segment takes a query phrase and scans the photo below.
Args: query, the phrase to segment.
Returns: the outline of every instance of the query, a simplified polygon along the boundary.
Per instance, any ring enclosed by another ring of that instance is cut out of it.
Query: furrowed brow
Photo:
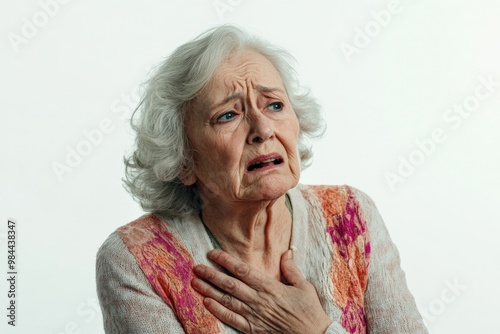
[[[234,100],[240,99],[243,95],[243,93],[239,92],[230,95],[220,102],[212,106],[210,109],[211,110],[215,109],[228,103]]]
[[[260,85],[257,85],[256,90],[262,93],[271,93],[277,91],[282,93],[286,93],[285,92],[283,89],[276,87],[268,87]]]
[[[232,94],[225,98],[220,102],[210,107],[210,111],[224,105],[231,101],[239,99],[243,96],[243,92],[239,92]],[[286,93],[283,89],[276,87],[268,87],[260,85],[257,85],[255,89],[261,93],[272,93],[277,91],[282,93]]]

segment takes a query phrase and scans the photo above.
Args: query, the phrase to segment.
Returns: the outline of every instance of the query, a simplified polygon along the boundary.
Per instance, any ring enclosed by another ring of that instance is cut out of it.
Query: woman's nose
[[[263,143],[274,135],[274,131],[271,124],[270,120],[264,115],[259,112],[258,114],[251,117],[250,124],[250,129],[247,141],[248,144]]]

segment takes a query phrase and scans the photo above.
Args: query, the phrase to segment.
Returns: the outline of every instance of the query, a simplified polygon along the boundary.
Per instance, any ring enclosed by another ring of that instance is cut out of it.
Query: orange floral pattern
[[[332,283],[330,291],[336,305],[341,311],[340,323],[347,332],[353,334],[367,333],[364,311],[364,296],[367,286],[370,257],[370,245],[366,222],[364,215],[352,189],[346,186],[311,186],[302,190],[302,194],[312,206],[314,202],[323,221],[327,239],[331,242],[332,260],[329,273]],[[220,322],[203,306],[203,297],[190,286],[194,275],[192,269],[195,265],[192,256],[186,248],[165,226],[155,215],[146,215],[133,222],[118,229],[119,234],[156,292],[171,308],[187,333],[221,333]]]
[[[370,245],[365,218],[352,190],[348,187],[316,186],[309,187],[319,200],[326,222],[326,232],[331,239],[333,250],[333,262],[329,272],[333,282],[332,292],[336,304],[342,310],[341,325],[350,333],[366,333],[366,324],[364,316],[364,294],[367,286],[368,274],[368,268],[370,260]]]
[[[139,266],[152,285],[157,294],[168,304],[175,313],[186,333],[220,333],[219,321],[203,306],[203,297],[191,287],[191,281],[195,277],[193,272],[194,262],[187,249],[170,233],[155,215],[146,215],[133,222],[118,229],[119,234],[127,247],[137,260]]]

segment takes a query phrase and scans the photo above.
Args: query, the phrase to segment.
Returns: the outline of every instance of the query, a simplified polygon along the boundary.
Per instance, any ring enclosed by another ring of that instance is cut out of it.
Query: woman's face
[[[216,198],[228,201],[254,201],[275,199],[281,196],[298,183],[300,172],[300,161],[297,145],[299,133],[299,124],[280,77],[273,65],[262,55],[254,51],[248,50],[232,56],[216,70],[214,76],[197,99],[190,106],[186,124],[187,135],[194,152],[195,169],[193,173],[183,178],[184,183],[189,184],[195,183],[202,194],[207,198]]]

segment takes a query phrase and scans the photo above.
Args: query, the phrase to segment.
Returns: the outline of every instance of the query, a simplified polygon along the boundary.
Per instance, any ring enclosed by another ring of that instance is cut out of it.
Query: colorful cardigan
[[[308,281],[314,285],[324,309],[333,321],[326,333],[427,333],[412,296],[407,287],[404,274],[400,267],[399,255],[374,204],[368,196],[356,189],[346,186],[306,186],[300,185],[288,192],[293,209],[293,224],[291,245],[294,249],[294,261]],[[146,215],[118,229],[104,243],[97,254],[97,287],[106,333],[135,333],[139,334],[160,333],[239,333],[219,321],[204,308],[201,295],[194,291],[190,283],[194,276],[192,269],[195,264],[215,265],[206,258],[206,253],[214,248],[198,214],[187,218],[175,219],[153,215]]]

